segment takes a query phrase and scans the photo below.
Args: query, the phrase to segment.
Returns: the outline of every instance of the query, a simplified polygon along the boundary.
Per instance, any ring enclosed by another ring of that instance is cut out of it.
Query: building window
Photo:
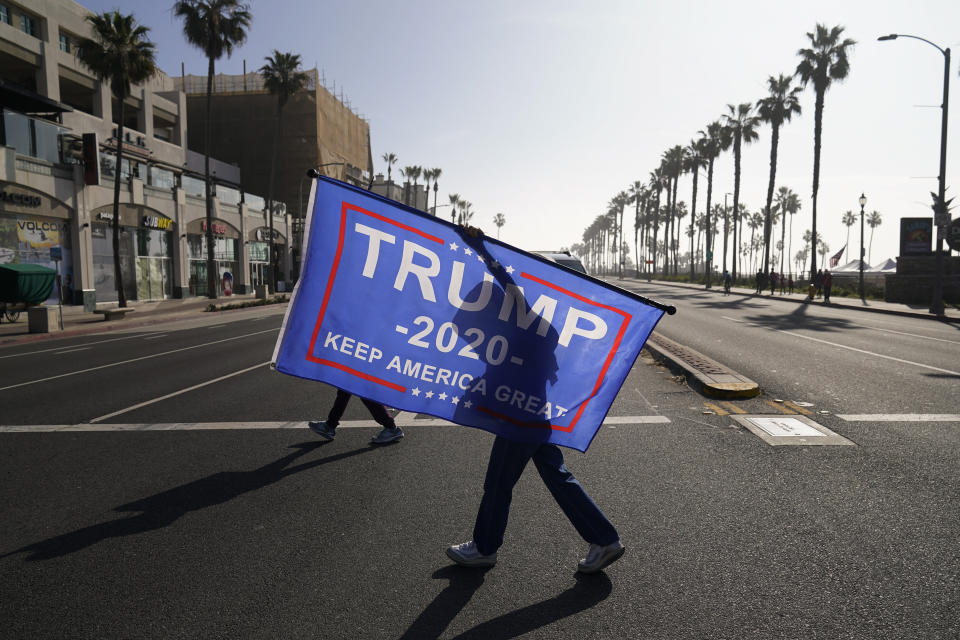
[[[0,22],[10,25],[11,24],[11,20],[9,8],[5,5],[0,4]]]
[[[39,35],[37,20],[34,18],[25,14],[21,14],[21,30],[25,33],[34,37],[38,37],[38,33]]]
[[[71,49],[70,46],[70,40],[68,36],[62,33],[59,36],[59,46],[60,50],[66,53],[69,53]]]

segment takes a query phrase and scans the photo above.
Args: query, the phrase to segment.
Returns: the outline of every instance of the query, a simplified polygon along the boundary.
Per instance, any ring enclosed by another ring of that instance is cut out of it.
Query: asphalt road
[[[335,441],[321,444],[301,423],[324,413],[334,394],[324,385],[283,376],[267,368],[280,321],[279,309],[258,309],[108,336],[90,336],[0,348],[0,575],[0,630],[9,638],[741,638],[955,638],[960,636],[960,543],[957,539],[960,421],[849,421],[836,414],[895,412],[946,413],[956,377],[860,353],[864,373],[894,375],[892,383],[842,382],[857,366],[826,354],[849,351],[789,335],[787,331],[841,343],[942,369],[956,369],[957,334],[929,325],[891,327],[863,312],[847,322],[808,316],[814,328],[777,323],[775,307],[714,308],[705,298],[652,289],[647,291],[678,305],[679,313],[662,321],[659,330],[754,377],[768,393],[756,399],[721,404],[701,397],[647,358],[639,359],[588,453],[566,452],[568,464],[619,530],[628,553],[605,573],[584,579],[573,572],[586,547],[563,517],[531,467],[516,488],[507,538],[496,567],[484,573],[452,567],[442,552],[447,545],[469,539],[492,435],[463,427],[419,425],[407,415],[404,441],[380,449],[367,445],[375,430],[359,401],[352,403]],[[770,446],[726,415],[803,413],[854,442],[855,446]],[[909,338],[859,325],[917,334],[913,356],[888,343]],[[50,431],[43,425],[80,425]]]

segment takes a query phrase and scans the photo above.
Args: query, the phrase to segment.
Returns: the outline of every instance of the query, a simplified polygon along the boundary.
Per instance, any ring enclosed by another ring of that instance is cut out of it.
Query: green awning
[[[40,265],[12,263],[0,265],[0,302],[12,303],[21,302],[36,304],[43,302],[49,298],[55,283],[56,273],[54,269]]]

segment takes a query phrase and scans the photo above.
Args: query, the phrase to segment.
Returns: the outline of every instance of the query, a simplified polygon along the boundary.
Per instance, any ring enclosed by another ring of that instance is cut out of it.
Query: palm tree
[[[460,208],[458,223],[462,226],[468,225],[473,217],[474,213],[472,210],[472,203],[462,200],[459,202]]]
[[[705,150],[706,141],[701,138],[696,140],[691,140],[685,150],[685,171],[689,172],[693,174],[692,185],[690,237],[691,244],[690,253],[690,280],[693,281],[695,275],[694,252],[694,244],[693,246],[695,222],[697,218],[696,212],[697,206],[698,177],[700,168],[703,167],[706,155]]]
[[[793,115],[802,113],[799,101],[800,87],[792,87],[792,77],[781,75],[777,77],[769,76],[768,81],[769,95],[758,101],[757,110],[760,120],[771,125],[771,142],[770,167],[765,212],[764,243],[764,270],[769,271],[770,246],[772,231],[771,209],[775,184],[779,138],[779,131],[782,124],[791,120]]]
[[[647,192],[641,181],[636,180],[628,187],[628,193],[629,203],[635,205],[634,232],[635,267],[636,277],[640,277],[639,265],[640,261],[638,249],[638,239],[639,231],[642,225],[641,216],[641,204],[646,198]]]
[[[504,213],[498,213],[494,215],[493,221],[497,229],[497,239],[499,239],[500,230],[505,224],[506,219]]]
[[[669,273],[670,258],[668,250],[672,247],[676,224],[675,220],[676,216],[677,189],[680,175],[684,172],[684,148],[680,145],[676,145],[665,151],[662,157],[662,166],[667,179],[668,213],[664,236],[668,251],[665,256],[664,269],[665,274]],[[676,266],[676,254],[674,250],[674,263]]]
[[[212,127],[211,110],[215,62],[225,54],[229,57],[235,47],[244,43],[252,17],[248,5],[242,4],[237,0],[179,0],[174,4],[173,13],[184,20],[184,34],[188,42],[203,51],[208,60],[206,110],[204,138],[206,209],[207,275],[208,298],[217,298],[212,217],[212,193],[210,175],[210,140]]]
[[[830,250],[830,248],[828,244],[820,240],[817,246],[817,252],[821,258],[821,268],[825,267],[825,257]]]
[[[662,167],[659,167],[651,172],[649,186],[652,193],[655,193],[655,199],[652,212],[653,232],[652,241],[650,247],[651,250],[652,270],[655,274],[656,268],[657,244],[657,239],[659,228],[661,193],[664,187],[665,181],[665,177],[663,173]]]
[[[730,131],[717,120],[707,125],[706,133],[700,132],[704,139],[703,152],[707,160],[708,174],[707,196],[705,209],[706,213],[705,268],[706,288],[711,288],[712,245],[713,233],[711,233],[711,206],[714,162],[721,152],[729,148],[731,141]],[[723,253],[724,269],[726,268],[727,236],[727,230],[724,228],[724,248]]]
[[[416,186],[416,181],[421,176],[422,168],[415,165],[405,166],[401,171],[402,175],[405,177],[406,181],[404,185],[404,204],[410,206],[411,181],[413,181],[413,186]]]
[[[397,156],[391,152],[387,152],[389,153],[384,153],[382,157],[383,161],[387,163],[388,170],[387,181],[389,184],[391,181],[391,175],[392,165],[396,163],[398,160]]]
[[[850,231],[852,227],[857,221],[857,217],[851,210],[847,210],[842,217],[842,222],[847,228],[847,233],[846,238],[845,247],[849,247],[849,237]]]
[[[269,213],[268,217],[269,225],[268,262],[271,274],[271,290],[277,291],[278,265],[274,254],[273,209],[273,193],[275,170],[278,149],[283,137],[283,109],[290,98],[305,87],[309,77],[300,70],[301,60],[299,55],[291,53],[284,53],[274,50],[273,55],[265,58],[266,64],[259,69],[264,78],[264,84],[270,94],[277,97],[277,137],[273,145],[268,184],[267,200]]]
[[[871,228],[868,259],[872,265],[872,242],[874,229],[882,224],[881,215],[878,211],[874,210],[867,216],[866,221]]]
[[[461,198],[459,194],[454,193],[448,195],[449,200],[451,207],[451,222],[454,223],[456,222],[457,209],[461,202]]]
[[[428,182],[432,180],[434,184],[434,192],[435,198],[433,211],[433,215],[437,215],[437,204],[438,182],[439,177],[442,175],[442,169],[438,168],[432,168],[424,171],[424,175]],[[427,193],[427,203],[429,199],[429,187]],[[426,177],[429,173],[429,178]]]
[[[759,138],[757,130],[760,119],[753,114],[753,105],[749,103],[742,103],[736,106],[728,104],[728,112],[724,117],[725,127],[729,130],[732,141],[734,157],[734,190],[733,194],[734,228],[734,247],[737,243],[737,217],[739,197],[740,179],[741,149],[744,144],[749,144]],[[732,268],[732,276],[735,281],[738,272],[737,255],[735,250]]]
[[[114,176],[114,189],[112,235],[114,273],[119,307],[127,307],[123,283],[120,256],[119,229],[119,205],[121,174],[123,162],[124,114],[125,98],[131,94],[131,85],[143,83],[157,73],[155,61],[155,46],[146,38],[149,28],[137,24],[132,15],[124,15],[114,11],[87,16],[92,27],[95,39],[82,39],[78,54],[82,62],[102,81],[108,81],[112,92],[119,100],[119,109],[116,142],[117,146]]]
[[[791,229],[789,242],[788,257],[792,252],[792,223],[793,215],[797,213],[801,208],[801,204],[798,196],[789,187],[781,186],[778,190],[776,198],[776,205],[781,212],[783,222],[782,229],[781,243],[783,243],[786,230],[786,214],[790,214],[790,225]],[[783,272],[783,254],[781,251],[781,264],[780,271]]]
[[[819,185],[820,159],[822,135],[822,123],[825,93],[835,80],[840,81],[847,77],[849,70],[848,51],[856,42],[851,39],[840,39],[845,27],[836,26],[831,29],[818,23],[814,32],[806,34],[810,41],[811,47],[798,50],[797,54],[801,59],[795,73],[804,87],[812,82],[815,94],[814,133],[814,159],[812,193],[812,228],[811,277],[816,270],[817,218],[817,198]]]
[[[623,217],[625,208],[630,200],[629,194],[625,191],[621,191],[612,199],[610,204],[615,214],[614,239],[614,246],[618,248],[617,255],[617,264],[618,278],[622,279],[622,253],[619,249],[623,243]]]

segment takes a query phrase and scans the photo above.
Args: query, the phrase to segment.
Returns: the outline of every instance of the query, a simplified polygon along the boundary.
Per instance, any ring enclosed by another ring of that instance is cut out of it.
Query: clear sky
[[[392,151],[403,165],[441,167],[440,204],[453,192],[473,203],[475,224],[494,236],[493,216],[500,211],[507,217],[500,238],[525,249],[554,249],[574,244],[614,195],[637,179],[646,182],[666,148],[687,144],[731,103],[754,102],[766,95],[769,75],[791,74],[815,24],[842,25],[854,41],[849,78],[828,90],[825,103],[817,226],[833,251],[845,245],[847,232],[840,219],[847,209],[858,213],[860,192],[867,195],[866,212],[879,211],[884,221],[873,236],[872,264],[898,254],[899,218],[931,216],[929,193],[937,188],[944,61],[937,49],[917,40],[876,41],[877,36],[893,32],[916,35],[953,49],[951,115],[960,104],[960,4],[957,0],[772,2],[768,0],[691,1],[448,0],[368,1],[252,0],[253,21],[246,44],[218,63],[217,72],[236,74],[259,67],[273,49],[300,54],[307,69],[316,66],[370,124],[376,170],[386,172],[380,156]],[[803,114],[782,128],[776,184],[791,187],[801,197],[802,209],[793,222],[793,251],[800,249],[802,231],[810,228],[813,152],[813,93],[810,87],[802,95]],[[161,69],[170,75],[207,73],[202,53],[186,44],[169,0],[134,0],[118,5],[151,29]],[[744,149],[740,200],[752,211],[763,209],[769,172],[770,128],[762,126],[759,140]],[[960,193],[960,121],[952,117],[947,162],[948,195]],[[733,191],[733,159],[728,151],[715,164],[714,203]],[[86,0],[82,5],[97,12],[119,7],[115,0]],[[841,262],[857,258],[859,225],[850,229],[850,249]],[[691,177],[681,179],[678,198],[690,205]],[[697,209],[703,211],[706,192],[701,180]]]

